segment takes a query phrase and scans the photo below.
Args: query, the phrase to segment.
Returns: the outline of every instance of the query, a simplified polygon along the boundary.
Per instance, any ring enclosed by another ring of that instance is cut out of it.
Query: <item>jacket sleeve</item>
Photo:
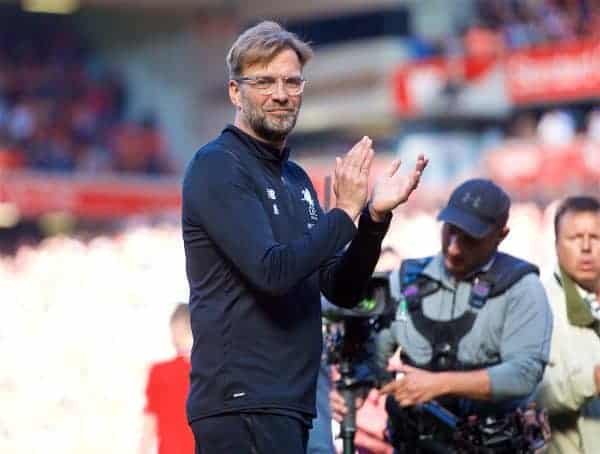
[[[355,236],[356,229],[350,218],[342,210],[334,210],[323,216],[311,230],[301,237],[287,244],[275,241],[268,216],[261,201],[256,194],[255,186],[247,171],[235,156],[225,150],[213,150],[196,156],[187,169],[183,184],[183,219],[189,225],[202,227],[219,250],[253,286],[268,294],[281,295],[286,293],[303,279],[317,270],[322,263],[333,256]]]
[[[548,359],[552,332],[552,315],[544,289],[538,276],[534,274],[528,274],[515,284],[507,293],[507,301],[506,315],[501,342],[501,364],[488,368],[493,399],[504,399],[523,398],[532,394],[542,377]]]
[[[357,304],[364,295],[365,288],[374,270],[380,254],[382,241],[389,227],[391,220],[391,213],[384,222],[379,223],[373,222],[366,208],[361,215],[357,234],[344,252],[322,264],[320,272],[321,291],[330,301],[339,306],[346,307],[351,307]]]
[[[576,327],[569,324],[564,313],[565,295],[552,274],[545,283],[554,315],[554,328],[551,345],[550,359],[545,371],[544,377],[537,396],[538,402],[552,414],[579,412],[587,402],[598,394],[594,379],[594,368],[596,364],[600,364],[600,340],[594,337],[595,343],[589,343],[587,328]]]
[[[554,335],[552,341],[550,360],[545,372],[543,381],[538,394],[539,403],[551,414],[579,412],[584,404],[591,398],[595,397],[597,393],[594,378],[594,364],[578,360],[577,356],[564,350],[563,346],[567,337]],[[570,363],[574,367],[569,367]]]

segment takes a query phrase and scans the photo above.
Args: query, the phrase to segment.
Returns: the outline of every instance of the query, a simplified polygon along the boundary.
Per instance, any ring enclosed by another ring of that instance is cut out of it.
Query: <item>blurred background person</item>
[[[189,387],[190,355],[193,341],[191,330],[189,309],[187,304],[179,303],[171,315],[170,326],[173,346],[176,352],[176,356],[169,360],[156,363],[151,366],[148,375],[146,387],[146,404],[144,408],[142,435],[140,445],[139,454],[190,454],[194,452],[194,438],[186,419],[185,406]]]
[[[585,196],[574,196],[565,199],[556,210],[555,219],[556,254],[558,259],[557,267],[546,281],[546,288],[554,315],[554,328],[551,346],[550,358],[539,393],[539,403],[549,411],[552,434],[550,454],[590,454],[600,452],[600,358],[600,202],[597,197]]]

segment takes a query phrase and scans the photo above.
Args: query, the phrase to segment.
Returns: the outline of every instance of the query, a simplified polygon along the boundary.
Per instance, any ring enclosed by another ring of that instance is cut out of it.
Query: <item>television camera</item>
[[[374,353],[374,335],[393,321],[396,313],[397,303],[390,295],[389,282],[389,273],[375,273],[371,278],[367,286],[364,296],[353,309],[344,309],[332,306],[324,311],[324,315],[327,321],[325,338],[328,363],[338,365],[340,378],[336,383],[337,388],[343,396],[349,410],[341,425],[341,436],[343,440],[343,454],[354,454],[354,436],[356,432],[356,415],[355,398],[377,384],[377,378],[373,372],[374,368],[370,366]]]

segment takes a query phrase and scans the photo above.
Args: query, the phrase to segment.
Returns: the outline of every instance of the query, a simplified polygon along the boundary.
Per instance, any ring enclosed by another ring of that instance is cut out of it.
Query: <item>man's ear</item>
[[[505,226],[501,228],[499,235],[499,242],[503,241],[509,233],[510,232],[510,228],[506,225]]]
[[[238,110],[241,109],[241,99],[240,86],[233,80],[229,80],[228,89],[230,100],[231,102]]]

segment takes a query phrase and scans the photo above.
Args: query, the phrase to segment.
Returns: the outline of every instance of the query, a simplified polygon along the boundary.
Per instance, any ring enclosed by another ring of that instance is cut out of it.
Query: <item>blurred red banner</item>
[[[508,141],[498,148],[488,151],[486,159],[486,170],[490,177],[508,189],[518,191],[526,189],[532,193],[551,190],[560,191],[569,191],[581,186],[587,188],[597,188],[600,181],[600,143],[589,141],[582,138],[578,138],[572,142],[562,145],[551,146],[542,144],[514,141]]]
[[[93,218],[115,219],[123,216],[138,215],[153,215],[177,212],[180,208],[180,183],[173,179],[162,179],[115,176],[91,177],[79,175],[57,175],[18,171],[0,171],[0,202],[14,203],[22,216],[33,217],[52,212],[67,212],[77,216]]]
[[[468,113],[475,105],[485,113],[501,113],[505,100],[504,88],[501,82],[501,78],[496,76],[502,69],[498,58],[486,56],[449,59],[439,57],[404,65],[398,68],[392,76],[395,105],[397,113],[402,116],[414,116],[436,114],[446,114],[450,111],[457,113]]]
[[[504,116],[509,114],[510,107],[515,105],[584,100],[600,98],[600,39],[572,41],[528,48],[503,55],[471,56],[460,56],[451,59],[439,57],[400,65],[391,76],[395,108],[398,115],[412,117],[435,115],[487,115]]]
[[[549,101],[564,101],[600,97],[600,39],[586,41],[574,41],[545,46],[536,47],[510,54],[506,62],[506,79],[510,95],[513,102],[519,104]]]

